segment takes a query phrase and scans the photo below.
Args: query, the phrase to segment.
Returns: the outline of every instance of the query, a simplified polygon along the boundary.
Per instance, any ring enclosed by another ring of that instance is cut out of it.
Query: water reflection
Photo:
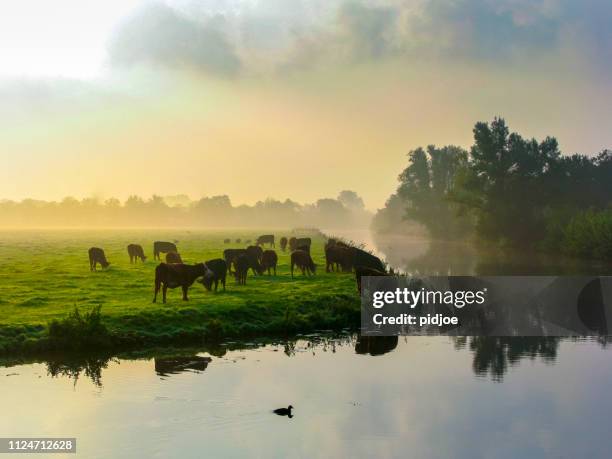
[[[516,365],[523,359],[533,360],[539,358],[545,363],[551,364],[555,362],[561,338],[554,337],[459,337],[454,339],[456,349],[469,349],[473,355],[473,362],[472,367],[475,374],[479,376],[490,376],[493,381],[500,382],[511,367]]]
[[[209,357],[205,357],[194,355],[190,356],[158,357],[154,357],[154,364],[155,372],[160,376],[167,376],[189,371],[200,372],[205,371],[212,359]]]
[[[319,353],[335,353],[340,349],[352,348],[355,354],[373,356],[381,356],[396,352],[406,352],[420,337],[404,337],[402,349],[398,349],[399,340],[398,336],[360,336],[356,334],[345,334],[341,335],[313,335],[280,342],[242,345],[236,342],[209,348],[185,349],[174,355],[159,355],[157,350],[141,351],[136,354],[121,354],[117,356],[56,356],[48,358],[44,361],[48,375],[54,378],[63,377],[72,379],[74,387],[83,376],[100,389],[103,385],[103,370],[107,369],[111,362],[119,363],[123,361],[152,361],[154,374],[166,378],[188,372],[203,373],[215,360],[211,356],[214,351],[217,361],[237,361],[235,357],[223,358],[227,353],[246,352],[252,358],[262,349],[281,350],[284,355],[290,358],[307,352],[315,356]],[[470,351],[472,372],[479,377],[488,377],[493,381],[500,382],[512,367],[516,366],[523,360],[538,360],[547,364],[555,364],[561,342],[584,342],[585,338],[539,337],[492,337],[474,336],[472,337],[449,337],[456,352]],[[588,340],[598,343],[601,348],[606,348],[612,339],[606,335]],[[0,362],[0,367],[10,367],[37,362],[20,360],[11,362]]]

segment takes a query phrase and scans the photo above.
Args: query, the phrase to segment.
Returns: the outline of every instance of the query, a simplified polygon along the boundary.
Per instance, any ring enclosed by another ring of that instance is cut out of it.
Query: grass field
[[[190,302],[182,302],[180,289],[168,290],[168,304],[152,304],[154,272],[157,262],[153,260],[152,247],[154,240],[178,240],[178,248],[186,264],[222,257],[224,248],[245,247],[244,243],[223,244],[224,238],[255,239],[260,232],[233,230],[224,231],[139,229],[135,230],[32,230],[0,232],[0,352],[39,350],[56,347],[70,347],[70,343],[58,343],[49,339],[48,326],[51,321],[63,319],[77,307],[83,313],[100,305],[103,325],[110,331],[112,346],[133,346],[228,338],[247,338],[326,329],[354,328],[359,323],[359,300],[352,274],[324,273],[323,238],[313,238],[312,255],[318,267],[316,276],[291,278],[289,270],[289,254],[276,249],[279,256],[278,276],[248,276],[247,286],[237,286],[229,276],[226,292],[207,292],[200,283],[195,283],[190,290]],[[89,272],[87,249],[92,246],[103,247],[111,264],[108,269]],[[130,264],[126,248],[129,243],[142,244],[148,257],[146,263]],[[275,231],[277,238],[290,232]],[[80,341],[75,348],[87,341]]]

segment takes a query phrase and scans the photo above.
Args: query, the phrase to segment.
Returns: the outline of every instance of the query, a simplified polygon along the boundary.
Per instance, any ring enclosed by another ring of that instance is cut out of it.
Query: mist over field
[[[235,207],[272,198],[310,204],[346,189],[357,191],[370,211],[381,207],[396,187],[394,179],[407,162],[406,153],[422,144],[470,145],[473,123],[502,115],[525,136],[556,135],[564,152],[593,154],[612,144],[610,128],[612,89],[609,85],[612,7],[605,1],[542,0],[537,2],[469,0],[442,2],[432,0],[312,1],[111,1],[93,5],[64,0],[46,6],[34,1],[6,2],[0,8],[0,121],[2,128],[1,142],[0,199],[61,201],[67,196],[105,200],[185,194],[193,198],[229,195]]]

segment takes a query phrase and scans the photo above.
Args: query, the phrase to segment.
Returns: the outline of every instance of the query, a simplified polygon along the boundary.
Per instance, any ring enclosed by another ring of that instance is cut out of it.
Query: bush
[[[48,330],[49,340],[52,347],[75,350],[94,349],[108,348],[111,344],[111,336],[106,326],[102,321],[101,310],[101,306],[96,306],[91,311],[84,314],[80,313],[79,309],[75,307],[74,311],[65,318],[60,320],[55,319],[49,323]]]
[[[564,233],[564,238],[563,251],[571,255],[583,257],[610,260],[612,259],[612,211],[605,211],[599,212],[587,211],[574,216],[566,227]]]

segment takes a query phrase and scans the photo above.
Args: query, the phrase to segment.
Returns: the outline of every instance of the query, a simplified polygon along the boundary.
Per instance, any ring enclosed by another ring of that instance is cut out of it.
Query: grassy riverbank
[[[289,254],[278,249],[279,265],[276,276],[249,276],[246,286],[238,286],[229,277],[226,292],[208,292],[197,282],[190,290],[190,302],[182,302],[180,290],[170,290],[167,305],[152,303],[154,270],[157,263],[152,260],[152,244],[154,240],[178,240],[178,248],[187,264],[220,257],[225,248],[246,246],[232,242],[237,238],[255,240],[257,233],[248,231],[140,230],[78,230],[2,231],[0,239],[0,352],[33,351],[89,346],[94,347],[125,347],[276,335],[325,329],[355,328],[359,321],[359,299],[352,274],[326,274],[324,269],[323,238],[313,238],[312,255],[319,268],[316,276],[308,278],[298,275],[292,280],[289,270]],[[111,264],[109,269],[91,273],[88,266],[87,249],[92,246],[103,247]],[[85,319],[65,321],[77,307],[82,315],[98,307],[101,312],[101,328],[92,327]],[[145,264],[130,265],[126,247],[130,243],[142,244],[149,258]],[[58,325],[50,337],[49,324],[55,321]],[[223,244],[225,237],[233,239],[231,244]],[[275,231],[277,238],[289,232]],[[101,331],[101,336],[82,336]]]

